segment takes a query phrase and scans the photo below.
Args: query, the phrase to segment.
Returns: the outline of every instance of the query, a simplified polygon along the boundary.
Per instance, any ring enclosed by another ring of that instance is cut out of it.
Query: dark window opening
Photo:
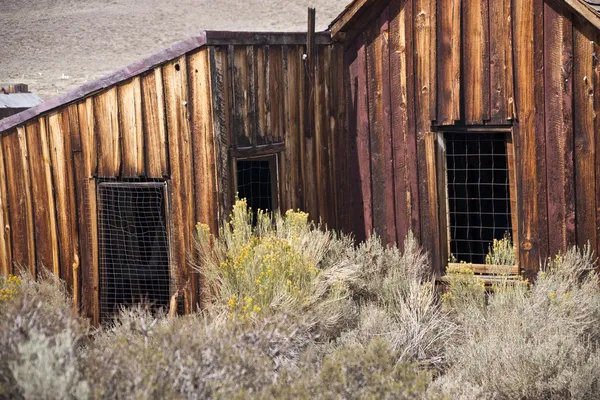
[[[267,159],[251,159],[237,160],[237,186],[238,196],[241,200],[245,198],[254,215],[254,223],[256,215],[258,209],[266,211],[272,211],[277,208],[276,179],[277,179],[276,158],[271,157]]]
[[[509,167],[509,156],[506,133],[488,133],[463,132],[445,134],[446,149],[447,191],[451,257],[458,262],[462,261],[475,264],[485,264],[485,258],[493,239],[500,239],[512,233],[511,194],[511,187]]]
[[[169,252],[166,211],[166,192],[164,183],[125,183],[105,182],[98,185],[99,274],[100,278],[100,315],[102,322],[111,319],[121,308],[144,302],[151,305],[153,309],[168,308],[170,299]]]

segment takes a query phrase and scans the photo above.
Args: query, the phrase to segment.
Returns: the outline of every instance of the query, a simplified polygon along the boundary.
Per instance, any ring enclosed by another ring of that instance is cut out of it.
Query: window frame
[[[271,153],[252,155],[252,154],[233,156],[232,159],[232,179],[234,191],[234,197],[232,200],[233,203],[238,193],[238,174],[237,165],[238,161],[244,161],[248,160],[257,161],[267,161],[269,165],[271,184],[271,188],[272,208],[269,212],[274,212],[278,210],[281,203],[281,189],[280,180],[282,175],[281,172],[280,152],[273,152]]]
[[[507,266],[484,264],[470,264],[476,274],[490,274],[507,273],[511,275],[516,275],[520,273],[518,243],[519,245],[518,224],[518,194],[516,180],[516,160],[513,131],[512,126],[503,126],[499,127],[489,126],[463,127],[449,126],[437,128],[436,152],[437,184],[439,211],[440,241],[442,265],[446,267],[460,265],[460,263],[451,263],[449,258],[451,249],[450,210],[448,196],[448,178],[445,134],[450,133],[460,133],[467,134],[471,133],[484,134],[501,133],[505,135],[509,185],[509,191],[511,210],[511,232],[515,256],[515,264],[507,270]]]

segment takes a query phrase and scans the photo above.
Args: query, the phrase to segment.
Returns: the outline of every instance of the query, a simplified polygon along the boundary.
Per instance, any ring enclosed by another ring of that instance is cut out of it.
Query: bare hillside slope
[[[312,6],[317,8],[317,29],[325,29],[327,25],[346,5],[347,0],[245,0],[175,0],[171,2],[160,0],[0,0],[0,82],[16,82],[29,84],[30,89],[45,99],[64,93],[88,80],[97,78],[202,30],[306,31],[306,7]]]

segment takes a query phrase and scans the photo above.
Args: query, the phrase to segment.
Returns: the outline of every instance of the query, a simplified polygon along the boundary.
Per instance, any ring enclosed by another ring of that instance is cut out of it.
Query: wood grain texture
[[[340,231],[347,232],[348,222],[351,217],[349,203],[349,192],[348,187],[349,183],[347,171],[348,157],[348,138],[345,113],[346,109],[345,102],[346,99],[343,93],[345,69],[344,66],[343,45],[334,43],[331,47],[331,65],[329,69],[329,87],[330,105],[331,109],[329,118],[331,135],[330,140],[330,148],[332,149],[331,162],[331,174],[335,187],[334,209],[330,211],[335,215],[335,229]]]
[[[543,137],[535,132],[543,132],[537,124],[543,123],[543,118],[535,118],[543,115],[543,109],[536,108],[536,104],[540,99],[543,106],[543,91],[539,99],[540,82],[536,80],[535,68],[542,66],[543,59],[539,59],[540,53],[533,52],[536,46],[542,48],[541,53],[543,57],[543,43],[539,41],[543,36],[537,31],[534,39],[535,10],[541,15],[539,8],[534,9],[534,2],[539,0],[515,0],[513,10],[513,19],[516,109],[519,120],[514,132],[517,161],[518,190],[520,202],[518,211],[519,221],[519,264],[525,276],[532,279],[536,276],[540,261],[546,256],[547,236],[547,227],[545,218],[545,156],[543,144],[535,142]]]
[[[564,9],[555,4],[545,3],[544,10],[544,33],[545,119],[547,180],[548,232],[549,244],[548,251],[550,255],[556,254],[575,243],[575,229],[573,171],[573,127],[572,104],[572,68],[573,64],[572,55],[572,23],[563,17]]]
[[[441,125],[452,125],[456,121],[460,119],[460,86],[461,64],[461,10],[462,0],[439,0],[437,4],[438,31],[437,52],[437,123]]]
[[[316,182],[314,195],[317,199],[317,210],[316,215],[328,226],[331,222],[328,215],[329,201],[329,194],[333,189],[329,180],[328,172],[329,156],[329,137],[328,115],[327,103],[325,93],[325,83],[326,49],[319,47],[316,53],[316,58],[315,85],[314,89],[315,93],[314,111],[315,123],[314,137],[315,149],[315,170]]]
[[[157,178],[161,178],[169,175],[168,162],[168,148],[166,136],[166,123],[162,71],[161,67],[157,67],[151,72],[141,77],[142,106],[144,143],[144,154],[146,174],[150,177]]]
[[[253,145],[253,116],[251,108],[251,81],[253,80],[252,55],[252,46],[233,46],[232,73],[232,84],[233,94],[232,98],[233,106],[232,121],[233,137],[235,137],[235,144],[239,147],[245,147]]]
[[[177,289],[183,294],[185,311],[190,312],[196,308],[198,300],[197,275],[192,271],[187,258],[192,256],[193,249],[195,218],[194,193],[192,167],[192,147],[188,114],[188,93],[187,62],[186,57],[181,57],[164,65],[163,72],[167,121],[172,198],[172,243],[176,274]]]
[[[25,127],[17,127],[17,134],[20,152],[20,161],[23,174],[24,201],[26,225],[27,255],[27,263],[22,266],[28,270],[32,277],[36,276],[37,268],[36,270],[35,220],[33,206],[33,202],[31,186],[31,177],[29,163],[29,154],[27,145]]]
[[[20,153],[17,131],[15,130],[2,137],[2,142],[4,153],[7,192],[9,223],[9,232],[12,245],[12,264],[8,271],[11,273],[15,272],[17,268],[27,267],[28,261],[26,210],[25,207],[25,195],[23,169],[21,164]]]
[[[487,51],[489,45],[487,0],[465,0],[462,8],[463,12],[463,66],[464,76],[462,81],[464,92],[464,106],[465,124],[482,124],[484,120],[489,119],[489,55]]]
[[[73,212],[69,216],[71,243],[71,251],[72,257],[70,267],[72,271],[73,281],[72,291],[73,297],[73,308],[75,312],[79,311],[81,307],[81,255],[79,243],[79,228],[77,218],[82,209],[82,205],[76,201],[76,177],[74,169],[73,146],[72,139],[75,135],[75,132],[80,132],[79,123],[78,108],[76,104],[72,104],[66,107],[66,113],[68,116],[68,124],[69,134],[64,138],[65,142],[65,163],[67,182],[67,199]],[[80,141],[76,144],[80,147]]]
[[[143,117],[141,85],[139,77],[135,77],[130,81],[123,83],[117,87],[118,92],[119,122],[119,130],[122,140],[122,175],[125,177],[136,177],[145,175],[144,146]]]
[[[372,234],[373,229],[372,206],[370,149],[369,145],[370,139],[370,132],[368,108],[367,54],[366,53],[366,42],[363,35],[357,41],[357,51],[356,58],[353,64],[354,73],[350,73],[353,78],[353,97],[352,101],[355,106],[356,132],[354,133],[356,146],[358,177],[360,185],[357,184],[358,191],[357,196],[359,203],[361,213],[364,217],[362,222],[359,217],[357,221],[360,225],[355,227],[355,231],[358,239],[367,238]]]
[[[97,140],[98,160],[98,175],[101,177],[115,177],[119,175],[121,164],[121,158],[120,139],[118,115],[117,88],[114,87],[104,92],[93,97],[93,106],[94,134]]]
[[[2,143],[2,138],[0,135],[0,272],[2,276],[7,277],[9,273],[12,273],[12,245],[10,233],[10,222],[8,196],[6,184],[7,182],[7,177],[5,169],[4,150]]]
[[[389,9],[386,9],[372,26],[367,34],[367,64],[368,86],[369,137],[371,170],[373,229],[381,237],[383,242],[387,244],[395,243],[396,234],[394,206],[395,200],[394,194],[393,161],[391,137],[390,87],[389,48]]]
[[[57,213],[57,222],[59,243],[60,273],[60,277],[66,281],[69,288],[73,289],[73,276],[72,265],[74,261],[72,219],[75,218],[75,214],[67,210],[76,210],[71,194],[72,190],[72,186],[69,181],[69,174],[68,170],[72,167],[72,160],[70,140],[71,136],[68,109],[64,109],[60,112],[54,113],[48,116],[48,129],[54,188]]]
[[[89,98],[77,104],[79,123],[79,131],[71,130],[71,139],[73,155],[75,189],[79,212],[77,221],[79,228],[80,266],[81,286],[81,313],[89,317],[94,325],[98,326],[100,320],[99,297],[98,234],[95,179],[91,178],[95,173],[97,163],[95,134],[93,114],[93,100]]]
[[[56,210],[53,190],[47,131],[45,118],[41,118],[25,126],[26,132],[30,166],[32,187],[32,195],[34,207],[36,251],[37,255],[37,270],[55,273],[58,277],[59,268],[57,231],[56,220]]]
[[[231,202],[237,190],[229,180],[230,161],[228,155],[230,131],[229,104],[229,82],[227,60],[225,49],[219,48],[209,48],[213,118],[216,154],[217,186],[219,194],[219,209],[220,221],[223,221],[229,214],[231,207]],[[256,143],[260,142],[257,136]]]
[[[510,24],[510,0],[489,1],[489,20],[490,38],[489,42],[490,56],[490,122],[493,124],[504,124],[513,117],[509,112],[509,102],[507,98],[512,96],[512,79],[509,78],[509,70],[512,70],[512,58],[508,58],[512,51],[512,42],[509,40],[512,35],[512,30]]]
[[[268,79],[268,95],[267,112],[269,116],[270,124],[270,129],[268,129],[268,143],[275,143],[283,141],[285,134],[284,130],[285,126],[283,79],[283,59],[282,46],[269,46]]]

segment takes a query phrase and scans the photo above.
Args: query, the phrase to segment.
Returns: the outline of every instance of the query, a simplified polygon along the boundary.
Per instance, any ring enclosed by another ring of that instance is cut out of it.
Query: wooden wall
[[[20,267],[28,268],[34,276],[45,269],[63,278],[75,296],[75,307],[98,322],[98,230],[96,216],[96,178],[119,179],[167,179],[171,195],[171,246],[176,286],[183,295],[186,310],[192,310],[200,299],[198,277],[187,264],[188,257],[193,251],[195,222],[204,222],[216,233],[220,216],[218,212],[216,159],[217,145],[214,140],[209,69],[209,50],[204,48],[168,62],[149,71],[89,97],[51,112],[2,135],[0,151],[0,225],[3,229],[0,238],[0,257],[3,274],[13,273]]]
[[[235,192],[233,185],[236,158],[276,153],[280,155],[280,209],[303,209],[332,228],[349,215],[345,203],[349,201],[345,177],[334,170],[334,160],[344,159],[344,99],[339,90],[343,80],[342,47],[327,44],[321,37],[315,59],[315,82],[306,80],[305,46],[285,43],[289,35],[275,36],[276,45],[254,44],[208,46],[176,58],[139,75],[52,111],[2,135],[0,150],[0,224],[4,228],[0,237],[0,258],[4,276],[24,266],[35,275],[46,269],[60,276],[74,293],[75,307],[99,322],[98,232],[96,186],[99,179],[122,180],[167,179],[170,193],[170,243],[175,286],[183,297],[186,312],[202,302],[202,280],[187,263],[194,252],[194,229],[197,222],[207,223],[214,233],[228,215]],[[307,124],[309,104],[314,115],[314,125]],[[244,42],[257,42],[246,33]]]
[[[435,271],[439,273],[443,266],[436,175],[428,148],[435,148],[434,132],[446,126],[512,126],[516,155],[518,204],[519,264],[527,277],[534,277],[542,260],[571,245],[590,243],[594,251],[600,250],[597,174],[600,168],[596,154],[600,141],[596,115],[600,111],[597,50],[598,31],[581,18],[572,14],[560,0],[393,0],[376,3],[339,35],[344,40],[345,74],[350,149],[347,170],[349,181],[354,182],[352,213],[356,216],[346,228],[353,230],[360,239],[375,231],[387,242],[400,242],[409,229],[415,232],[431,255]]]
[[[343,58],[341,45],[318,44],[315,61],[315,80],[311,84],[306,77],[305,46],[289,44],[275,45],[216,45],[210,49],[213,104],[215,108],[215,128],[217,139],[220,143],[219,178],[221,214],[226,216],[236,192],[234,185],[235,162],[236,158],[279,153],[279,184],[280,210],[301,209],[309,213],[310,217],[334,229],[349,215],[344,204],[349,201],[342,165],[345,158],[345,110],[343,92],[339,89],[343,82]],[[314,126],[308,124],[309,106],[314,111]]]

